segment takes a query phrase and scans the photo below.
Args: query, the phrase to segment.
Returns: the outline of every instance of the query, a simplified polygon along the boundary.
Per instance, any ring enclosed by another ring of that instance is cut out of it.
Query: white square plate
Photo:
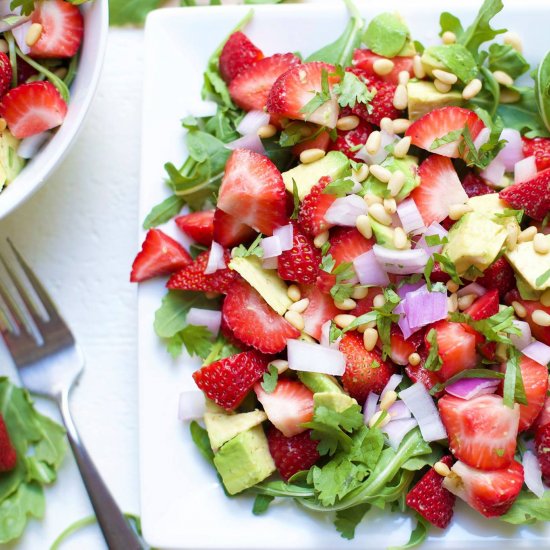
[[[395,514],[369,513],[360,526],[353,541],[343,540],[334,528],[331,516],[308,513],[291,502],[276,502],[263,517],[251,515],[252,500],[246,497],[226,498],[211,467],[203,460],[190,439],[188,427],[177,420],[178,397],[181,390],[193,387],[191,375],[198,365],[190,360],[172,361],[153,332],[154,315],[164,293],[163,282],[154,281],[139,286],[140,452],[141,474],[141,511],[145,537],[152,546],[167,548],[345,548],[382,548],[407,542],[411,527],[410,519]],[[203,71],[209,56],[251,7],[247,6],[226,6],[217,8],[167,9],[152,13],[147,20],[145,43],[146,53],[140,203],[140,224],[152,207],[168,195],[164,180],[163,164],[169,160],[179,166],[185,158],[184,132],[179,121],[189,113],[201,114],[200,91]],[[344,28],[349,17],[342,3],[328,3],[269,6],[256,6],[254,19],[245,31],[267,55],[278,52],[299,51],[305,55],[334,40]],[[485,520],[459,502],[452,527],[443,533],[435,529],[425,547],[437,549],[544,547],[550,539],[550,526],[516,528],[496,521]],[[439,15],[445,8],[469,23],[482,0],[464,2],[423,0],[358,3],[367,20],[381,11],[398,9],[405,17],[415,38],[426,44],[438,43]],[[520,33],[524,37],[526,58],[532,63],[541,58],[550,45],[548,37],[550,6],[545,2],[507,0],[505,11],[497,17],[497,23]],[[176,233],[170,223],[165,230]]]

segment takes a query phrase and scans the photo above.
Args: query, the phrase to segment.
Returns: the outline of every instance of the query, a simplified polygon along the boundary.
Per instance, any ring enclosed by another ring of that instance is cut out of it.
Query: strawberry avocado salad
[[[440,44],[422,44],[414,40],[400,15],[383,12],[366,22],[349,1],[350,20],[342,35],[318,52],[266,54],[243,33],[248,16],[211,57],[204,73],[203,97],[216,105],[215,115],[183,119],[189,156],[181,167],[165,164],[172,195],[149,213],[144,225],[148,233],[132,268],[132,282],[168,275],[167,292],[155,316],[155,330],[175,358],[183,353],[200,358],[202,366],[192,374],[197,389],[181,394],[180,418],[190,422],[192,438],[218,475],[226,495],[255,494],[254,514],[269,513],[269,506],[289,497],[308,510],[329,513],[342,537],[350,539],[371,508],[413,515],[417,521],[408,548],[423,541],[430,531],[450,526],[457,497],[483,516],[518,525],[550,520],[550,402],[548,398],[550,341],[550,53],[533,66],[524,58],[518,34],[493,27],[491,20],[503,7],[501,0],[486,0],[468,27],[450,13],[441,14]],[[156,227],[173,219],[182,234],[177,241]],[[497,532],[495,520],[486,522],[487,536]]]

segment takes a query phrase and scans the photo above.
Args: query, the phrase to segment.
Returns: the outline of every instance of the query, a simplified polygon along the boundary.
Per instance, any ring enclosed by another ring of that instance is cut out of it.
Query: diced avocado
[[[25,160],[18,156],[17,152],[20,141],[18,140],[6,129],[0,133],[0,191],[5,185],[9,185],[21,171],[25,164]]]
[[[296,183],[300,200],[301,200],[311,191],[312,187],[318,183],[321,178],[327,176],[334,180],[341,178],[347,175],[350,168],[349,159],[342,152],[336,151],[331,151],[325,155],[322,159],[308,164],[301,164],[292,169],[282,173],[283,181],[288,192],[293,193],[293,179]]]
[[[353,405],[357,405],[357,401],[355,399],[344,393],[324,392],[314,394],[314,406],[324,406],[333,410],[339,413],[344,411]]]
[[[542,292],[534,290],[525,280],[522,276],[515,272],[516,285],[522,300],[526,300],[539,301],[541,297]]]
[[[332,376],[321,373],[299,371],[297,374],[302,383],[310,389],[313,393],[326,392],[339,393],[344,394],[343,390],[335,378]]]
[[[460,92],[452,90],[446,93],[442,93],[437,90],[432,82],[424,81],[412,80],[407,83],[408,99],[408,112],[410,120],[417,120],[432,110],[448,106],[459,106],[463,104],[463,99]]]
[[[283,280],[279,278],[277,272],[272,270],[267,270],[262,267],[260,259],[254,256],[249,256],[245,257],[237,257],[232,259],[229,264],[230,268],[238,272],[265,300],[277,313],[283,316],[292,303],[287,293],[287,287]]]
[[[214,457],[214,463],[222,479],[227,492],[232,495],[251,487],[262,481],[274,472],[276,468],[269,451],[267,439],[261,426],[257,426],[239,434],[223,445]]]
[[[263,411],[257,410],[250,412],[237,414],[217,413],[206,412],[204,416],[205,423],[212,449],[215,452],[225,443],[233,438],[240,433],[260,424],[268,418]]]
[[[451,260],[455,264],[458,274],[462,275],[472,267],[482,272],[494,261],[501,250],[507,236],[507,231],[502,225],[494,222],[487,216],[476,212],[468,212],[450,230],[448,236],[449,241],[442,250]]]
[[[380,164],[391,172],[402,171],[406,177],[405,182],[399,193],[395,198],[399,201],[406,197],[410,192],[420,184],[420,180],[418,176],[418,159],[413,156],[407,156],[401,159],[396,158],[390,155]],[[390,193],[388,189],[387,184],[380,181],[371,174],[367,178],[363,186],[364,192],[369,192],[377,196],[384,198],[390,198]]]
[[[425,71],[429,76],[433,78],[433,70],[438,69],[447,71],[448,69],[446,65],[439,59],[434,55],[433,55],[430,46],[424,50],[421,57],[421,61]]]
[[[369,219],[377,244],[386,248],[395,250],[396,248],[394,244],[394,230],[390,227],[382,224],[369,215]],[[410,249],[411,245],[410,241],[407,241],[406,249]]]
[[[550,251],[543,255],[536,252],[534,248],[533,241],[518,243],[516,247],[513,251],[507,251],[505,255],[513,267],[534,290],[541,291],[550,288],[550,279],[537,285],[536,280],[550,269]]]
[[[499,195],[497,192],[484,195],[471,197],[468,199],[467,204],[476,212],[493,218],[496,213],[503,213],[505,210],[510,208],[505,202],[500,199]]]
[[[403,57],[411,57],[413,56],[417,53],[416,48],[413,41],[409,39],[408,38],[403,47],[396,56]]]
[[[205,408],[206,412],[210,413],[227,414],[234,414],[231,412],[227,411],[221,407],[219,406],[213,401],[207,398],[205,398],[205,404],[206,404]]]

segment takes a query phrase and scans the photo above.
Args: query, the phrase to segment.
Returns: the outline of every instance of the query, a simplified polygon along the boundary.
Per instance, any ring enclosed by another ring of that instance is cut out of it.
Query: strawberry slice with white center
[[[443,107],[445,108],[436,109],[426,114],[411,125],[407,130],[405,135],[410,136],[412,140],[412,144],[426,150],[443,156],[455,158],[459,158],[459,145],[463,138],[457,135],[455,139],[436,148],[432,149],[435,140],[446,137],[452,132],[460,132],[468,125],[472,140],[475,140],[478,135],[485,126],[476,113],[467,109],[459,107]]]
[[[430,225],[434,222],[440,222],[449,216],[450,205],[466,203],[468,197],[461,184],[457,174],[450,159],[437,155],[431,155],[421,163],[418,173],[420,178],[420,185],[413,190],[410,196],[414,200],[426,226]]]
[[[304,286],[300,286],[302,298],[307,298],[310,304],[302,314],[305,324],[304,332],[319,340],[321,339],[322,325],[329,320],[331,320],[337,315],[342,312],[334,305],[334,301],[331,296],[323,293],[315,286]]]
[[[215,212],[213,223],[213,240],[227,248],[231,248],[240,244],[245,243],[253,239],[256,233],[252,228],[240,222],[238,219],[218,208]]]
[[[18,139],[23,139],[56,127],[62,124],[67,112],[67,105],[54,85],[47,81],[41,81],[21,85],[11,90],[3,96],[0,102],[0,115],[4,118],[11,133]]]
[[[314,408],[313,393],[305,386],[300,382],[284,378],[278,380],[275,390],[268,394],[259,383],[254,386],[254,390],[270,422],[287,437],[291,437],[303,432],[307,429],[301,425],[312,420]]]
[[[194,212],[175,218],[175,222],[182,232],[198,243],[207,246],[211,245],[213,237],[213,230],[214,210],[207,210],[203,211]]]
[[[380,75],[374,71],[373,65],[377,60],[388,59],[367,49],[356,49],[353,54],[353,66],[364,71],[365,74],[396,85],[399,84],[399,73],[406,70],[412,78],[414,76],[413,67],[413,57],[397,56],[390,58],[393,64],[393,68],[388,74]]]
[[[42,25],[42,31],[39,39],[31,48],[30,57],[50,58],[73,57],[78,51],[83,38],[84,28],[83,18],[77,6],[63,0],[43,0],[36,3],[31,18],[32,22]]]
[[[286,190],[281,174],[274,164],[266,156],[244,149],[237,149],[230,155],[225,168],[225,174],[220,189],[218,201],[218,208],[231,215],[241,223],[245,224],[267,235],[272,235],[274,229],[287,223],[286,208]]]
[[[457,458],[470,466],[484,470],[491,470],[505,468],[509,466],[513,459],[516,448],[520,412],[517,404],[512,408],[505,406],[502,397],[495,395],[482,395],[469,400],[465,400],[449,395],[440,399],[438,405],[442,421],[448,434],[450,449]]]
[[[330,95],[330,88],[340,80],[339,76],[335,75],[335,67],[329,64],[321,62],[310,62],[293,68],[280,76],[274,84],[267,99],[267,109],[269,113],[287,117],[292,119],[305,120],[330,128],[335,128],[338,119],[339,109],[337,98]],[[323,92],[322,82],[323,78],[323,71],[327,73],[327,77],[329,89],[329,98],[310,114],[302,111],[310,101]]]

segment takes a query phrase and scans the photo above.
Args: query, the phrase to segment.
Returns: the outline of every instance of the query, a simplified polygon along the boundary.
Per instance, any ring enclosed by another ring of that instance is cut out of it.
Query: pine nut
[[[4,118],[0,118],[0,132],[3,132],[7,127],[7,122]]]
[[[398,119],[394,119],[393,121],[393,125],[394,133],[397,134],[401,134],[405,133],[412,123],[410,120],[404,118],[400,118]]]
[[[387,186],[391,196],[396,197],[402,189],[405,182],[406,178],[405,174],[399,170],[395,170],[397,171],[393,172]]]
[[[377,324],[376,321],[371,321],[367,323],[365,323],[365,327],[368,328],[376,328]]]
[[[6,53],[9,51],[9,47],[7,41],[3,39],[0,39],[0,52],[5,53]]]
[[[507,249],[511,251],[515,250],[520,230],[518,224],[515,223],[511,224],[507,224],[506,227],[507,235],[505,243]]]
[[[304,329],[305,325],[304,319],[302,315],[296,311],[288,310],[284,316],[288,323],[298,330],[301,331]]]
[[[276,359],[272,361],[271,360],[270,364],[277,368],[278,374],[280,374],[288,369],[288,361],[283,359]]]
[[[393,214],[396,212],[397,208],[396,200],[393,198],[389,198],[391,199],[384,199],[383,204],[384,208],[388,214]]]
[[[326,153],[323,149],[313,148],[305,150],[300,153],[300,160],[303,164],[307,164],[312,163],[324,157]]]
[[[303,313],[307,308],[309,305],[310,301],[308,298],[304,298],[299,300],[292,304],[289,308],[290,311],[294,311],[299,313]]]
[[[353,176],[355,180],[359,183],[361,183],[366,180],[369,174],[369,168],[367,164],[361,164],[361,165],[358,170],[353,172]]]
[[[482,88],[482,83],[480,79],[474,78],[466,85],[462,92],[462,96],[465,100],[469,100],[476,96],[480,92]]]
[[[407,109],[408,104],[408,96],[407,87],[403,84],[398,84],[393,99],[393,105],[396,109],[401,110]]]
[[[550,288],[549,288],[542,293],[540,300],[542,305],[546,307],[550,307]]]
[[[258,130],[257,135],[262,139],[268,139],[272,137],[277,133],[277,129],[274,125],[270,124],[269,124],[261,126]]]
[[[393,120],[388,117],[383,117],[380,122],[380,126],[381,130],[382,130],[389,134],[393,134]]]
[[[511,305],[512,305],[517,316],[521,318],[525,318],[527,316],[527,312],[524,306],[520,303],[516,301],[513,301]]]
[[[448,93],[451,89],[452,86],[441,81],[436,79],[434,83],[435,88],[441,93]]]
[[[451,312],[455,312],[458,308],[458,298],[456,293],[452,293],[448,298],[447,303],[448,301],[448,311]]]
[[[381,135],[379,131],[373,131],[368,137],[365,147],[368,154],[373,155],[377,153],[380,148],[381,144]]]
[[[376,345],[378,338],[378,331],[374,328],[367,328],[363,334],[363,340],[364,346],[367,351],[372,351]]]
[[[434,464],[434,469],[436,473],[444,477],[448,477],[451,473],[451,471],[449,467],[444,463],[440,461],[439,461]]]
[[[26,34],[25,38],[25,42],[27,46],[31,47],[37,43],[41,36],[43,29],[42,25],[39,23],[33,23],[29,28]]]
[[[356,300],[360,300],[366,298],[369,292],[369,288],[367,287],[362,286],[358,286],[353,289],[352,298]]]
[[[454,293],[458,291],[459,287],[459,285],[453,281],[451,280],[449,280],[446,284],[446,286],[449,292]]]
[[[379,294],[375,296],[373,300],[373,306],[376,308],[382,307],[384,306],[386,302],[385,298],[383,294]]]
[[[355,129],[359,125],[360,119],[355,115],[351,115],[349,116],[345,116],[338,119],[336,126],[337,129],[343,131],[347,131]]]
[[[542,233],[537,233],[534,237],[533,243],[533,247],[536,253],[544,255],[550,251],[550,238]]]
[[[398,83],[401,84],[405,85],[409,82],[410,78],[410,74],[408,70],[404,70],[399,72],[398,77]]]
[[[458,308],[462,311],[470,307],[473,303],[477,297],[477,295],[475,294],[468,294],[462,296],[458,298]]]
[[[379,405],[381,410],[386,411],[396,402],[397,398],[397,394],[394,390],[390,390],[385,393],[381,400]]]
[[[401,250],[406,249],[408,244],[408,239],[406,234],[401,227],[397,227],[394,231],[393,238],[393,243],[396,249]]]
[[[421,58],[418,54],[413,57],[413,70],[414,74],[417,79],[421,79],[425,78],[426,74],[426,72],[422,63]]]
[[[337,326],[341,328],[345,328],[353,322],[357,317],[353,315],[349,314],[338,314],[333,319]]]
[[[291,284],[287,289],[287,295],[293,302],[297,302],[300,301],[301,297],[301,293],[300,289],[297,285],[293,284]]]
[[[496,81],[501,85],[509,87],[513,85],[514,81],[512,77],[505,72],[503,71],[497,70],[492,73]]]
[[[356,302],[352,299],[351,298],[347,298],[341,301],[334,301],[334,304],[336,308],[341,310],[348,311],[353,310],[357,306]]]
[[[518,102],[521,98],[520,93],[515,90],[509,89],[503,89],[500,94],[500,104],[512,104]]]
[[[408,358],[408,361],[410,365],[415,366],[419,365],[421,361],[421,358],[419,354],[415,352],[414,352],[410,354]]]
[[[329,237],[329,233],[328,231],[324,231],[316,236],[314,239],[314,246],[317,248],[322,248],[323,245],[328,241]]]
[[[382,204],[383,200],[382,198],[369,192],[367,192],[363,198],[364,198],[364,200],[368,206],[372,206],[374,204],[378,203]]]
[[[357,217],[356,222],[356,226],[357,230],[361,233],[361,235],[367,239],[371,239],[373,234],[371,224],[368,216],[363,214]]]
[[[369,171],[375,178],[384,183],[388,183],[391,177],[392,173],[387,169],[379,165],[374,164],[370,166]]]
[[[382,204],[378,203],[375,203],[370,206],[369,210],[369,214],[377,221],[385,225],[389,226],[392,222],[392,218],[387,212]]]
[[[458,220],[465,214],[472,211],[472,207],[466,204],[454,204],[449,207],[449,217],[453,220]]]
[[[358,326],[357,327],[356,329],[358,333],[363,334],[368,327],[367,324],[362,324]]]
[[[538,309],[532,312],[532,321],[536,324],[543,327],[550,327],[550,314],[540,309]]]
[[[521,53],[523,51],[523,47],[522,42],[520,37],[517,33],[512,31],[509,31],[503,34],[503,40],[504,44],[508,44],[517,51]]]
[[[529,226],[529,227],[525,229],[519,234],[518,239],[518,243],[521,243],[530,241],[534,239],[534,238],[537,233],[537,228],[533,226]]]
[[[394,147],[393,155],[397,158],[404,158],[407,154],[409,150],[411,143],[411,136],[407,136],[401,139]]]
[[[452,44],[456,42],[456,34],[450,31],[445,31],[442,35],[442,41],[445,45]]]
[[[373,64],[373,69],[375,73],[382,76],[391,73],[394,68],[394,62],[389,59],[377,59]]]
[[[458,78],[456,75],[450,72],[438,69],[433,69],[432,73],[435,78],[441,82],[448,85],[453,85],[457,82]]]

